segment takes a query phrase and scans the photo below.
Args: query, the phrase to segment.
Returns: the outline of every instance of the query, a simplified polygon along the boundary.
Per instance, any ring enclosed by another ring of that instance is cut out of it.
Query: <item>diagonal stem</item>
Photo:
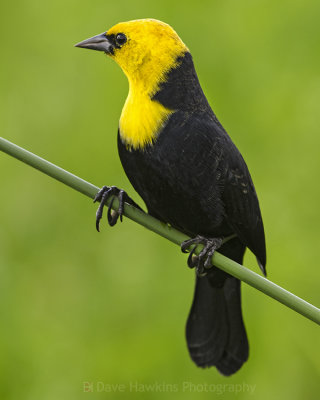
[[[212,263],[217,267],[250,285],[304,316],[320,325],[320,309],[307,302],[272,282],[217,252],[212,257]],[[98,187],[92,184],[32,153],[0,137],[0,150],[29,165],[89,197],[94,198],[99,189]],[[181,232],[128,204],[125,204],[124,215],[137,223],[179,245],[189,238]],[[119,204],[117,198],[114,198],[113,207],[117,211]],[[109,205],[112,199],[111,197],[106,205]],[[198,253],[202,249],[196,249]]]

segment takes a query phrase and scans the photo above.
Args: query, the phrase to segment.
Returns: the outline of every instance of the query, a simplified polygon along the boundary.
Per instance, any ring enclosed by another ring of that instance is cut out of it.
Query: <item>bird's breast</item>
[[[173,111],[165,107],[159,102],[151,99],[149,95],[142,90],[134,90],[130,89],[129,93],[121,114],[119,126],[120,136],[123,143],[135,149],[142,148],[151,143],[152,143],[167,121]]]

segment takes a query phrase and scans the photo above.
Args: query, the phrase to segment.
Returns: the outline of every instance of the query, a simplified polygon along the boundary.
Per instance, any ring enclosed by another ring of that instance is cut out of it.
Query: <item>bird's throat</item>
[[[140,88],[134,88],[130,85],[129,93],[121,114],[119,127],[121,140],[129,147],[134,149],[143,148],[148,145],[153,143],[156,139],[162,128],[166,123],[173,111],[166,108],[159,101],[152,100],[148,92]]]

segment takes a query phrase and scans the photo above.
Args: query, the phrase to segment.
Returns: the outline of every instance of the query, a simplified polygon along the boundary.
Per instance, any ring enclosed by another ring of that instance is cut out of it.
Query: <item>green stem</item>
[[[290,308],[320,325],[320,309],[314,306],[263,277],[217,252],[216,251],[211,261],[215,266],[243,281]],[[0,150],[39,170],[44,173],[82,193],[89,197],[94,198],[99,188],[86,181],[22,148],[0,137]],[[142,225],[148,229],[166,238],[174,243],[179,245],[189,237],[179,231],[139,210],[127,204],[126,203],[124,211],[125,216]],[[113,204],[113,207],[116,211],[118,207],[118,202],[116,198]]]

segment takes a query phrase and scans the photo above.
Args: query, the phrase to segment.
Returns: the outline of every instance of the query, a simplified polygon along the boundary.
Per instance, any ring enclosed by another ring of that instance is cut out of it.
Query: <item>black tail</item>
[[[216,366],[220,373],[227,376],[232,374],[239,370],[248,357],[249,346],[245,329],[242,317],[241,306],[240,281],[221,271],[215,268],[211,268],[206,276],[196,278],[196,287],[192,307],[188,319],[186,329],[186,335],[188,347],[192,360],[200,367]],[[233,239],[221,247],[218,251],[239,263],[242,263],[245,248],[237,239]]]

